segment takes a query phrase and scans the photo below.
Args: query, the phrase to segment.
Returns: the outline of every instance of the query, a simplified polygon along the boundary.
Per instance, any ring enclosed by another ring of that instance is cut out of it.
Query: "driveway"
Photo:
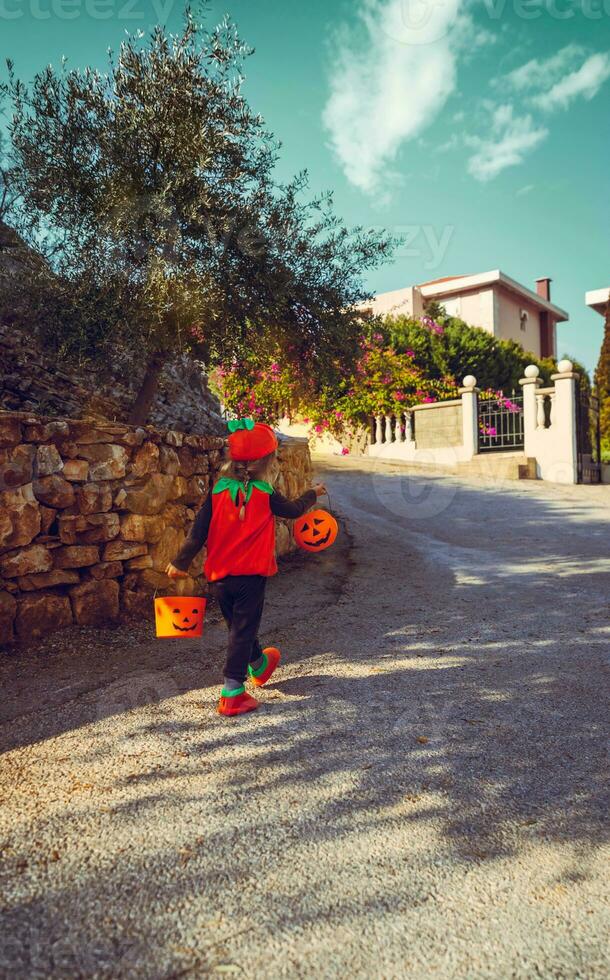
[[[608,736],[610,488],[461,480],[346,460],[317,460],[342,524],[342,536],[328,553],[291,559],[270,587],[263,639],[281,646],[285,663],[254,714],[230,721],[215,715],[223,641],[223,627],[211,624],[203,643],[150,640],[148,626],[72,634],[3,660],[4,707],[0,839],[0,974],[13,977],[195,978],[226,974],[254,978],[601,978],[608,977]]]

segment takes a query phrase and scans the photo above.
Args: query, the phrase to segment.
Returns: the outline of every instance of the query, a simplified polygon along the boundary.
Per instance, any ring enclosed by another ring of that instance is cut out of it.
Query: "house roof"
[[[474,291],[486,286],[500,285],[511,292],[527,300],[541,309],[550,312],[556,321],[566,321],[569,317],[567,312],[505,274],[500,269],[472,275],[447,277],[420,284],[419,288],[424,298],[443,298],[457,293]]]
[[[585,303],[602,315],[605,315],[606,307],[610,300],[610,287],[606,287],[606,288],[590,291],[585,294]]]

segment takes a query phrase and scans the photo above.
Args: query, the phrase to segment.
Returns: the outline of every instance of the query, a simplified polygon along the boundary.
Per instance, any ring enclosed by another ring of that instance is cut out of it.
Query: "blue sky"
[[[570,313],[570,323],[559,327],[559,353],[569,352],[593,369],[602,337],[602,319],[584,306],[584,291],[610,285],[610,0],[275,0],[211,0],[212,20],[228,12],[256,52],[246,65],[245,94],[283,143],[280,171],[284,177],[307,167],[314,190],[333,189],[337,210],[348,224],[384,226],[409,238],[392,263],[371,274],[367,285],[376,292],[444,276],[499,268],[528,286],[541,276],[552,276],[552,299]],[[0,0],[0,54],[12,58],[23,79],[66,54],[71,65],[104,64],[106,47],[117,47],[126,30],[147,29],[158,20],[178,28],[183,4],[173,0]]]

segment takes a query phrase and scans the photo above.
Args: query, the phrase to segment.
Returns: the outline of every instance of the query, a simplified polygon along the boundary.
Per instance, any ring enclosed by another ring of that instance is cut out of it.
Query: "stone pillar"
[[[392,416],[385,416],[384,438],[384,442],[387,444],[392,443],[393,434],[392,433]]]
[[[465,460],[470,459],[478,453],[478,390],[476,386],[476,377],[469,375],[463,378],[463,387],[459,389],[462,401],[463,446]]]
[[[542,384],[539,378],[539,368],[535,365],[528,365],[525,370],[525,377],[519,381],[523,391],[523,413],[524,435],[524,452],[526,456],[536,457],[536,447],[534,443],[534,436],[538,422],[537,388]]]
[[[574,372],[572,362],[564,358],[558,364],[558,373],[553,375],[551,379],[555,385],[555,396],[553,410],[553,429],[557,428],[558,437],[556,441],[558,456],[558,466],[561,472],[556,482],[571,483],[578,483],[577,434],[577,393],[578,373]]]

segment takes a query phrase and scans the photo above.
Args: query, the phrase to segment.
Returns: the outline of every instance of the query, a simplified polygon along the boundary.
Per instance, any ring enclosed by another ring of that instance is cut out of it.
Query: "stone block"
[[[33,464],[36,451],[34,446],[22,444],[12,448],[0,449],[0,491],[13,489],[31,483],[33,475]]]
[[[129,571],[133,571],[147,569],[153,567],[153,559],[148,553],[140,556],[129,559],[126,563],[126,567]]]
[[[146,432],[143,428],[139,427],[137,428],[128,430],[124,435],[117,436],[115,441],[119,444],[133,448],[141,445],[146,437]]]
[[[52,475],[58,473],[64,469],[64,463],[55,445],[50,444],[38,446],[34,462],[34,476],[38,478]]]
[[[61,440],[56,443],[58,449],[64,461],[68,459],[74,459],[78,456],[79,450],[79,446],[74,442],[70,440]]]
[[[154,590],[159,590],[160,594],[165,594],[175,587],[168,579],[167,575],[152,568],[141,571],[137,577],[137,587],[136,591],[144,591],[153,594]],[[125,587],[129,587],[132,583],[126,579],[124,583]],[[181,586],[187,579],[180,580]],[[137,574],[133,573],[134,577]]]
[[[195,472],[195,459],[197,458],[193,452],[187,447],[182,447],[177,450],[177,454],[179,462],[179,474],[187,478],[191,477]],[[201,457],[205,458],[207,464],[207,457]]]
[[[47,573],[33,574],[26,577],[21,577],[17,580],[19,588],[23,591],[35,591],[62,585],[75,584],[81,580],[78,572],[73,570],[53,569]]]
[[[185,540],[185,535],[183,531],[174,527],[168,526],[164,530],[159,540],[155,543],[150,545],[148,551],[152,559],[154,569],[159,572],[163,572],[169,562],[175,558]]]
[[[11,594],[6,591],[0,591],[0,645],[13,641],[15,637],[14,630],[14,623],[17,607],[17,601]]]
[[[14,447],[20,443],[22,433],[20,421],[9,416],[0,416],[0,448],[9,447]]]
[[[119,613],[119,586],[117,582],[111,579],[83,582],[70,590],[70,597],[74,619],[78,625],[87,626],[103,626],[118,619]]]
[[[14,578],[20,576],[26,576],[30,574],[49,571],[53,566],[53,558],[49,550],[43,544],[32,544],[27,547],[6,553],[0,559],[0,573],[6,578]]]
[[[146,542],[153,542],[158,541],[162,533],[166,523],[164,510],[163,515],[153,515],[149,516],[137,514],[127,514],[121,518],[121,536],[125,541]]]
[[[165,473],[173,475],[178,475],[181,467],[179,457],[175,450],[168,446],[161,446],[159,452],[159,462],[162,473]]]
[[[39,502],[53,508],[62,509],[71,506],[75,500],[75,494],[74,489],[71,484],[58,474],[54,474],[34,480],[32,484],[34,495]]]
[[[206,495],[210,484],[209,477],[205,476],[194,476],[189,481],[185,493],[181,496],[185,504],[199,504],[202,497]]]
[[[168,503],[162,512],[161,516],[163,523],[163,527],[170,526],[183,530],[190,525],[192,518],[189,518],[189,509],[185,504],[172,503]]]
[[[194,461],[193,474],[208,474],[210,467],[210,463],[208,455],[203,453],[199,453],[194,456]]]
[[[89,463],[86,459],[69,459],[64,462],[63,474],[64,478],[72,482],[87,482],[89,475]]]
[[[55,550],[53,554],[54,563],[56,568],[74,568],[87,567],[99,563],[99,552],[98,548],[92,545],[73,545],[61,547]]]
[[[159,462],[160,452],[159,447],[152,442],[147,441],[138,449],[133,458],[130,468],[130,475],[137,478],[159,471]]]
[[[70,433],[70,429],[68,421],[59,419],[46,422],[38,421],[26,425],[24,429],[24,441],[37,443],[61,440],[67,438]]]
[[[120,529],[120,525],[119,514],[112,513],[107,513],[87,515],[87,529],[80,536],[80,542],[90,544],[110,541],[118,536]]]
[[[41,531],[41,517],[39,504],[34,496],[32,484],[28,484],[13,490],[0,491],[0,550],[28,545]]]
[[[107,485],[100,485],[93,483],[87,483],[78,489],[77,494],[77,503],[79,510],[82,514],[86,514],[99,513],[107,511],[112,507],[112,489]]]
[[[186,498],[189,492],[189,488],[190,484],[194,478],[191,478],[191,481],[187,481],[184,477],[178,476],[174,476],[170,492],[168,496],[168,500],[172,501],[177,499]]]
[[[87,529],[87,518],[83,515],[77,515],[67,516],[61,515],[58,519],[58,530],[60,541],[64,544],[73,545],[78,543],[78,535]]]
[[[124,447],[116,444],[95,444],[91,445],[80,445],[79,456],[89,461],[89,476],[92,481],[117,479],[125,476],[128,459],[128,453]]]
[[[116,540],[108,543],[104,549],[103,558],[104,561],[123,561],[143,555],[147,553],[147,545],[123,541],[124,540]]]
[[[180,447],[183,445],[184,435],[183,433],[173,430],[168,430],[165,436],[165,442],[170,446],[176,447]]]
[[[17,634],[20,640],[28,640],[37,639],[49,633],[69,626],[72,622],[72,612],[70,602],[67,596],[51,593],[32,593],[23,597],[19,598],[15,623]]]
[[[70,436],[79,446],[108,443],[113,443],[118,438],[123,439],[130,430],[127,425],[115,424],[101,424],[89,421],[72,420],[70,424]]]
[[[41,525],[40,530],[41,534],[47,535],[49,532],[52,525],[55,520],[57,513],[56,509],[40,506]]]
[[[120,577],[123,573],[123,564],[119,561],[109,561],[105,562],[101,562],[97,565],[95,565],[88,569],[88,573],[95,579],[97,580]]]
[[[154,473],[150,476],[142,486],[127,489],[124,504],[125,509],[137,514],[152,515],[159,513],[169,498],[174,486],[174,479],[180,479],[167,474]]]
[[[150,595],[140,592],[124,589],[121,596],[121,606],[123,616],[127,619],[135,619],[147,621],[154,621],[154,606]]]

